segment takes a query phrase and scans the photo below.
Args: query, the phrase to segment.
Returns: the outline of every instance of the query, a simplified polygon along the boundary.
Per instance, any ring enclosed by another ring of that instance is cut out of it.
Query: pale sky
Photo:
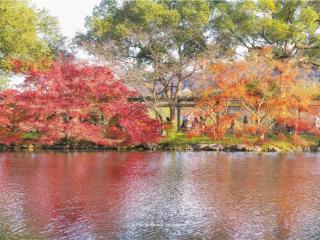
[[[39,8],[46,8],[52,16],[58,17],[63,35],[69,38],[69,39],[73,38],[75,33],[80,31],[84,31],[84,25],[85,17],[91,14],[95,5],[99,4],[101,0],[30,0],[31,4]],[[19,77],[15,76],[10,84],[11,87],[15,87],[23,82],[24,77]],[[91,60],[92,58],[84,52],[79,50],[76,52],[76,56],[81,59]]]
[[[50,15],[58,17],[60,24],[62,32],[66,37],[72,38],[76,32],[84,30],[84,25],[85,17],[91,14],[93,9],[95,5],[99,4],[102,0],[31,0],[31,3],[39,8],[43,8],[49,9]]]

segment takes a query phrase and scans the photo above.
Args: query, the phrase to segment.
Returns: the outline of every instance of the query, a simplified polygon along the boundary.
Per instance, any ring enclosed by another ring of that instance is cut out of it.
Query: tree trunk
[[[297,143],[297,139],[298,135],[299,131],[298,133],[299,126],[300,116],[300,112],[298,108],[297,111],[297,117],[295,123],[295,127],[294,138],[295,144]]]
[[[180,114],[181,116],[181,111],[180,107],[177,107],[177,130],[179,133],[180,129],[180,121],[181,117]]]
[[[260,136],[260,141],[264,142],[265,138],[265,133],[262,133]]]
[[[174,125],[174,124],[176,120],[176,109],[175,105],[171,105],[173,106],[170,106],[170,120],[172,125]]]
[[[265,129],[263,129],[262,125],[262,121],[260,115],[258,114],[260,114],[258,111],[256,118],[256,123],[258,130],[258,132],[260,136],[260,141],[263,142],[264,142],[265,138]]]

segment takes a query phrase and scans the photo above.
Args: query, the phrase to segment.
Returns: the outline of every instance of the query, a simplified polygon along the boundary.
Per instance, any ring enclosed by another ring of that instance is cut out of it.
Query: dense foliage
[[[84,63],[67,60],[59,60],[52,64],[51,68],[46,71],[34,69],[28,72],[22,91],[12,90],[2,91],[0,105],[0,142],[6,144],[23,143],[25,134],[35,133],[32,135],[37,137],[31,142],[45,144],[53,144],[62,140],[85,141],[101,145],[111,145],[132,144],[152,142],[158,140],[160,123],[156,120],[151,119],[147,114],[147,109],[144,104],[128,102],[128,97],[136,95],[120,81],[115,79],[114,75],[108,68],[97,66],[91,66]],[[16,61],[16,68],[19,69],[20,65]]]
[[[11,59],[18,59],[28,61],[37,62],[47,58],[54,54],[63,43],[63,38],[60,32],[58,20],[54,17],[50,16],[45,10],[40,10],[30,7],[26,1],[16,0],[11,0],[9,1],[0,1],[0,71],[11,69]]]
[[[213,15],[212,26],[218,39],[222,40],[227,46],[241,46],[248,49],[255,49],[272,45],[274,56],[278,58],[285,58],[298,57],[304,62],[310,62],[317,65],[320,64],[319,59],[320,54],[319,19],[319,1],[303,0],[256,0],[241,0],[239,1],[214,1],[219,3],[212,9]]]
[[[197,68],[197,60],[207,48],[206,38],[205,34],[209,25],[209,6],[205,0],[181,0],[175,1],[161,0],[157,1],[151,0],[142,0],[124,1],[122,6],[117,5],[115,0],[103,0],[86,22],[87,32],[78,36],[78,41],[81,46],[96,55],[101,56],[108,61],[116,61],[116,65],[125,63],[122,69],[129,69],[122,75],[131,85],[139,90],[141,94],[153,96],[154,100],[161,97],[170,101],[174,104],[170,109],[170,116],[171,120],[175,119],[175,105],[179,96],[185,80],[191,78]],[[153,101],[150,105],[156,112],[157,102]]]
[[[211,84],[203,93],[202,97],[199,102],[199,105],[203,114],[212,120],[212,124],[206,130],[216,138],[222,137],[229,132],[244,134],[258,134],[262,135],[280,125],[293,128],[300,132],[318,133],[315,124],[315,117],[318,113],[316,110],[316,104],[315,100],[320,91],[319,85],[316,79],[312,79],[312,72],[299,69],[295,63],[291,61],[280,61],[272,59],[271,49],[264,49],[257,54],[253,54],[246,60],[240,61],[233,63],[217,63],[212,66],[212,72],[213,76]],[[232,108],[232,104],[240,108],[238,111],[228,112],[228,107]],[[246,116],[246,120],[243,124],[243,116]],[[234,120],[239,123],[233,125]]]
[[[171,128],[167,133],[168,142],[174,139],[177,109],[191,100],[180,97],[197,97],[197,104],[193,114],[182,116],[184,136],[220,140],[226,137],[260,137],[262,142],[267,134],[279,135],[282,140],[293,135],[296,141],[300,133],[319,135],[320,118],[317,118],[319,105],[320,9],[319,1],[244,0],[231,1],[217,0],[102,0],[94,9],[92,15],[86,18],[86,31],[76,35],[74,42],[99,60],[101,66],[92,65],[69,58],[64,38],[61,34],[58,20],[46,11],[31,7],[27,0],[0,1],[0,143],[7,144],[33,143],[50,144],[65,142],[88,142],[100,145],[125,145],[158,141],[161,129]],[[20,88],[8,89],[8,82],[13,72],[26,79]],[[134,96],[145,103],[131,102],[127,99]],[[153,110],[153,114],[159,121],[149,118],[148,110]],[[168,114],[164,114],[163,106],[168,107]],[[117,80],[112,72],[123,81]]]
[[[211,63],[226,57],[235,61],[237,54],[245,54],[250,51],[267,47],[272,47],[272,57],[276,59],[297,59],[296,64],[318,66],[320,53],[319,28],[319,3],[314,1],[243,0],[235,1],[195,0],[186,1],[182,0],[127,0],[120,4],[115,0],[102,0],[87,19],[86,25],[87,31],[77,36],[77,41],[79,45],[96,56],[113,63],[119,74],[132,86],[139,90],[140,94],[154,97],[148,106],[155,111],[156,115],[162,120],[161,114],[158,110],[159,103],[157,97],[171,101],[170,116],[171,121],[175,119],[175,109],[183,87],[195,89],[206,73],[201,72],[202,62]]]

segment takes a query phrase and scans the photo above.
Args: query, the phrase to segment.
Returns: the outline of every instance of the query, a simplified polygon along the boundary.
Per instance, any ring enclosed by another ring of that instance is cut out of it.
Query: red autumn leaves
[[[16,90],[8,90],[0,92],[0,143],[7,144],[23,143],[24,135],[32,133],[36,138],[32,141],[42,144],[53,144],[65,139],[69,140],[90,142],[100,145],[114,145],[147,143],[156,141],[159,137],[160,123],[148,116],[146,106],[142,103],[136,103],[128,102],[128,97],[137,95],[120,81],[116,79],[112,72],[107,68],[99,66],[93,66],[71,60],[58,60],[52,64],[48,70],[37,70],[33,69],[28,71],[22,89]]]

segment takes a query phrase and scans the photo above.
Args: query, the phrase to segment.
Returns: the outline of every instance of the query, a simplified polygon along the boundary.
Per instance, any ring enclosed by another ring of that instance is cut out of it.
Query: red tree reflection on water
[[[18,208],[9,210],[11,215],[21,215],[16,212],[23,210],[24,222],[36,221],[37,226],[28,226],[40,231],[59,234],[60,230],[64,235],[68,227],[71,234],[89,234],[84,231],[94,231],[95,224],[113,227],[113,222],[119,225],[120,212],[113,215],[108,214],[115,207],[120,210],[125,202],[121,201],[122,197],[129,191],[138,193],[139,189],[131,189],[133,182],[147,174],[155,174],[152,172],[143,170],[148,166],[147,161],[155,154],[147,155],[137,152],[125,154],[114,152],[107,153],[47,153],[31,155],[27,154],[10,154],[2,155],[0,162],[0,186],[3,194],[9,196],[18,195],[22,197]],[[10,205],[11,198],[7,198],[0,208],[4,208]],[[15,187],[11,189],[13,183]],[[103,217],[99,215],[105,213]]]
[[[46,152],[37,154],[21,153],[4,153],[0,155],[0,222],[5,221],[12,231],[18,233],[30,233],[33,237],[72,238],[77,237],[99,239],[104,237],[115,238],[148,238],[204,237],[217,237],[238,239],[253,238],[303,238],[320,232],[320,176],[320,162],[315,155],[266,155],[244,154],[134,152],[52,153]]]

